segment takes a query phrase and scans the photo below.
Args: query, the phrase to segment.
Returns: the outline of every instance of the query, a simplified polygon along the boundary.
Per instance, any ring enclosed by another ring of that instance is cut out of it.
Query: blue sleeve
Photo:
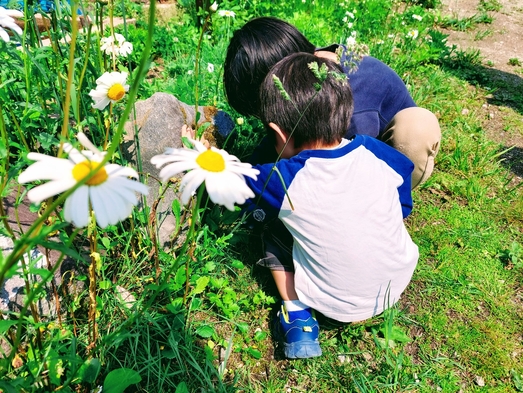
[[[299,170],[303,167],[308,157],[303,157],[299,155],[289,159],[283,159],[274,164],[273,163],[253,166],[261,172],[255,180],[246,176],[246,183],[251,189],[255,195],[255,197],[247,201],[244,206],[246,212],[252,212],[255,220],[259,222],[266,222],[271,219],[278,217],[284,199],[287,198],[286,192]],[[254,214],[258,210],[258,215]],[[278,170],[274,170],[275,166]]]
[[[399,196],[402,209],[403,218],[406,218],[411,212],[413,208],[413,202],[411,190],[411,175],[414,169],[414,165],[410,159],[400,152],[386,144],[374,138],[366,136],[359,136],[364,139],[363,143],[365,147],[372,151],[375,156],[385,162],[397,173],[403,178],[403,183],[398,188]]]

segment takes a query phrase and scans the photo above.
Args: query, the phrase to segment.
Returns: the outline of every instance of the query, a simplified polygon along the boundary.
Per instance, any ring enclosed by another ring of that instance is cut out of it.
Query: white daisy
[[[108,55],[114,54],[119,55],[125,57],[132,53],[133,47],[132,43],[126,41],[125,37],[119,33],[115,33],[114,36],[105,37],[101,38],[100,42],[101,44],[100,49]],[[116,42],[114,41],[116,37]]]
[[[415,14],[414,15],[413,13],[412,18],[419,21],[422,21],[423,17],[419,15]]]
[[[46,199],[68,190],[96,170],[96,174],[85,183],[74,191],[66,200],[63,211],[64,219],[78,227],[86,227],[89,221],[90,206],[94,212],[98,225],[103,228],[109,225],[113,225],[127,218],[138,201],[135,193],[147,194],[148,190],[145,185],[137,181],[129,179],[129,177],[137,179],[138,175],[135,170],[115,164],[105,164],[102,168],[98,165],[104,159],[105,152],[100,152],[83,133],[79,133],[77,137],[81,144],[90,150],[80,152],[68,143],[64,143],[64,150],[68,155],[68,159],[54,157],[38,153],[29,153],[27,158],[36,161],[18,176],[18,180],[20,184],[40,180],[51,180],[46,183],[33,188],[26,195],[32,203],[39,203]]]
[[[97,109],[102,110],[110,103],[115,103],[123,98],[125,94],[129,89],[129,85],[125,85],[128,73],[124,72],[105,72],[101,77],[96,80],[97,88],[90,91],[89,95],[92,97],[95,102],[92,106]]]
[[[234,18],[235,17],[235,13],[233,11],[227,10],[222,10],[218,11],[219,16],[226,17],[230,17]]]
[[[225,151],[212,147],[208,149],[199,141],[191,140],[194,149],[182,148],[176,149],[168,148],[164,154],[154,156],[150,162],[158,168],[168,163],[160,172],[161,179],[165,181],[181,172],[189,171],[183,177],[181,183],[182,194],[181,199],[182,203],[187,204],[190,198],[200,185],[204,182],[211,201],[217,204],[224,205],[228,210],[234,211],[234,204],[242,204],[249,198],[253,198],[255,193],[246,185],[244,175],[256,179],[259,171],[247,163],[240,162],[237,157],[229,154]]]
[[[410,30],[407,34],[406,36],[412,39],[416,39],[417,38],[419,33],[418,34],[418,30]]]
[[[14,17],[23,17],[23,13],[19,11],[13,10],[8,10],[3,7],[0,7],[0,38],[9,43],[10,39],[8,32],[3,28],[7,28],[14,31],[20,35],[24,32],[15,22]]]

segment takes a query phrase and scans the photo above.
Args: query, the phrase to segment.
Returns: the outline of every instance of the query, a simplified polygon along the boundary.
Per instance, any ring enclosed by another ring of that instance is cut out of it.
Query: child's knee
[[[404,154],[414,163],[415,167],[412,176],[412,189],[426,181],[431,174],[434,168],[434,160],[439,150],[441,141],[441,131],[437,117],[431,112],[426,109],[418,107],[411,107],[398,112],[385,131],[380,139]]]

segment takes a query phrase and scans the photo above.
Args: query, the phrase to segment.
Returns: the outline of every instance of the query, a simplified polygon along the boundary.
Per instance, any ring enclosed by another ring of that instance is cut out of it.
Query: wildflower
[[[222,10],[218,11],[219,16],[226,17],[230,17],[234,18],[235,17],[235,13],[233,11],[227,10]]]
[[[422,19],[422,16],[414,14],[413,13],[412,18],[419,21],[422,21],[423,17]]]
[[[207,71],[210,73],[214,72],[214,65],[212,63],[208,63],[207,67]]]
[[[191,69],[187,71],[188,76],[189,75],[193,75],[194,71],[194,70]]]
[[[389,33],[388,38],[393,38],[396,36],[394,34],[390,34]]]
[[[209,7],[209,10],[212,12],[216,12],[218,8],[218,5],[216,1]]]
[[[90,91],[89,95],[92,97],[95,102],[92,106],[97,109],[102,110],[110,103],[114,103],[122,99],[127,91],[129,90],[129,85],[125,85],[128,74],[125,72],[105,72],[101,77],[96,80],[97,88]]]
[[[383,40],[379,40],[375,42],[377,43],[376,44],[380,45],[385,43],[384,42]]]
[[[243,125],[244,123],[244,118],[242,117],[238,117],[236,121],[238,125]]]
[[[346,46],[350,48],[356,45],[356,36],[352,34],[351,35],[351,36],[346,39]]]
[[[419,33],[418,34],[418,30],[410,30],[407,34],[406,36],[410,38],[415,39],[417,38]]]
[[[235,203],[242,204],[249,198],[253,198],[255,193],[246,185],[244,175],[256,179],[259,171],[252,168],[250,164],[239,162],[238,158],[223,150],[212,147],[208,149],[199,141],[191,140],[194,149],[183,148],[177,149],[168,148],[164,154],[154,156],[150,162],[158,168],[168,163],[159,173],[161,179],[165,181],[181,172],[190,171],[183,176],[181,183],[182,194],[180,199],[184,204],[188,203],[191,196],[200,185],[204,182],[211,201],[224,206],[233,212]]]
[[[135,170],[115,164],[98,165],[104,159],[105,152],[100,152],[81,131],[77,136],[81,144],[89,150],[85,151],[78,151],[68,143],[64,143],[64,150],[68,155],[68,159],[54,157],[38,153],[29,153],[27,157],[35,162],[19,175],[18,180],[21,184],[38,180],[51,180],[32,189],[26,194],[31,202],[37,203],[68,190],[92,173],[97,172],[87,182],[75,190],[66,200],[63,211],[64,219],[78,227],[84,227],[88,224],[90,207],[93,209],[98,225],[103,228],[109,225],[113,225],[129,216],[133,208],[138,202],[135,191],[145,195],[149,192],[147,187],[140,182],[129,179],[129,177],[137,179],[138,175]]]
[[[354,13],[350,12],[351,11],[346,11],[346,15],[350,17],[352,19],[356,18],[355,17]]]
[[[133,47],[132,43],[126,41],[125,37],[121,34],[115,33],[114,36],[105,37],[101,38],[101,45],[100,49],[108,55],[114,54],[118,56],[128,57],[127,56],[132,53]],[[114,41],[116,37],[116,42]]]
[[[9,42],[10,40],[8,32],[6,32],[4,28],[7,28],[15,32],[20,35],[24,32],[22,30],[15,22],[14,17],[22,17],[23,13],[19,11],[13,10],[8,10],[3,7],[0,7],[0,38],[4,40],[5,42]]]
[[[348,22],[350,23],[347,23],[347,26],[350,30],[353,26],[353,23],[352,22]]]

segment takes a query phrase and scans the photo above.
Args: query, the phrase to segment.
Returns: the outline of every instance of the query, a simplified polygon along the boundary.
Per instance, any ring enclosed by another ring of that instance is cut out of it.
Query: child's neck
[[[341,139],[340,141],[336,141],[332,143],[323,143],[318,141],[309,143],[309,144],[304,145],[298,150],[313,150],[328,149],[332,149],[338,147],[341,142]]]

